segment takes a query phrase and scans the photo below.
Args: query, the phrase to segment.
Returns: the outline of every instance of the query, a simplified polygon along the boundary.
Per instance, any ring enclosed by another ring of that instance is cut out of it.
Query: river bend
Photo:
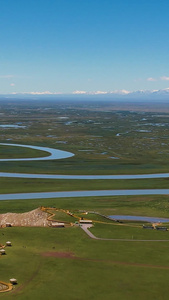
[[[0,200],[6,200],[27,199],[50,198],[80,197],[99,196],[113,196],[136,195],[160,195],[169,194],[169,189],[142,189],[140,190],[105,190],[83,191],[50,192],[32,193],[28,193],[6,194],[0,194]],[[169,173],[150,174],[132,175],[69,175],[37,174],[15,173],[0,172],[0,177],[30,178],[49,179],[75,179],[79,180],[79,179],[83,180],[88,179],[92,180],[105,179],[132,179],[165,178],[169,178]],[[0,159],[0,162],[11,161],[25,161],[46,160],[63,159],[72,157],[74,154],[70,152],[55,149],[46,147],[42,147],[27,145],[0,143],[0,145],[26,147],[47,152],[49,155],[45,157],[29,158],[5,159]]]

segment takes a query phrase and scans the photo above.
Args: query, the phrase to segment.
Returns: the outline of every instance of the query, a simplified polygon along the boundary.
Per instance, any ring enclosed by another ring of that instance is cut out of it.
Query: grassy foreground
[[[5,228],[0,230],[0,242],[5,243],[8,239],[13,243],[12,247],[6,248],[7,255],[0,258],[0,279],[8,282],[10,278],[15,277],[19,280],[13,291],[5,294],[1,294],[0,298],[21,300],[30,299],[41,299],[43,300],[57,297],[62,300],[68,299],[72,300],[95,299],[136,299],[168,299],[168,279],[169,266],[168,253],[169,242],[131,242],[111,241],[91,240],[79,227],[59,228],[21,228],[14,227],[10,228]],[[129,197],[101,197],[70,199],[53,199],[13,201],[0,201],[0,212],[3,213],[8,211],[15,212],[19,212],[28,211],[41,205],[48,206],[53,206],[61,208],[93,210],[107,214],[134,214],[164,217],[169,215],[168,196],[151,196],[147,197],[143,196]],[[96,225],[91,231],[98,236],[113,238],[121,237],[134,234],[131,228],[123,226],[123,227],[108,228],[108,225]],[[153,232],[161,238],[169,239],[169,232]],[[152,231],[146,231],[146,235],[153,239]],[[145,231],[142,229],[137,229],[139,234],[143,235]]]

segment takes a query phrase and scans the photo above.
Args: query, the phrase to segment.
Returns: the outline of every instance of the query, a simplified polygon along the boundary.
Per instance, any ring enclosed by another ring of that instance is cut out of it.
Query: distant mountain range
[[[133,92],[127,94],[127,95],[137,97],[137,96],[140,97],[140,96],[143,97],[141,96],[148,97],[146,96],[151,97],[168,96],[169,98],[169,88],[165,88],[167,89],[155,90],[140,90]]]
[[[80,91],[74,91],[73,93],[67,94],[57,93],[53,93],[48,91],[42,92],[30,92],[7,94],[0,94],[0,99],[41,99],[39,98],[46,99],[55,99],[53,98],[60,99],[64,99],[62,98],[71,99],[97,99],[99,100],[106,99],[110,101],[111,99],[114,100],[118,99],[125,100],[149,100],[169,100],[169,88],[165,88],[167,89],[155,90],[146,90],[130,91],[124,90],[108,91],[96,91],[92,92]]]

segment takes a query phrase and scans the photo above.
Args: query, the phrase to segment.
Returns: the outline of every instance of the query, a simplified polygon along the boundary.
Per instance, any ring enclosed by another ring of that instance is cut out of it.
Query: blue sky
[[[35,0],[26,1],[22,0],[0,0],[0,94],[7,93],[20,93],[33,92],[42,93],[46,91],[53,93],[72,93],[76,91],[108,91],[125,90],[129,91],[163,89],[169,88],[169,1],[163,0],[144,0],[140,1],[122,0],[117,1],[109,0]]]

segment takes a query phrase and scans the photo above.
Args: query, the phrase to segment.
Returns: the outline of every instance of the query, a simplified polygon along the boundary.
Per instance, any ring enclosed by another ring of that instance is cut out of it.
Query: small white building
[[[82,219],[81,221],[80,219],[80,224],[92,224],[92,220],[86,220]]]
[[[12,243],[9,241],[7,241],[6,244],[6,246],[12,246]]]
[[[5,255],[6,253],[5,249],[0,249],[0,253],[1,255]]]
[[[52,221],[51,226],[55,228],[58,228],[65,227],[65,224],[60,222]]]
[[[14,285],[15,284],[17,284],[17,279],[13,278],[11,278],[10,281],[10,283]]]

